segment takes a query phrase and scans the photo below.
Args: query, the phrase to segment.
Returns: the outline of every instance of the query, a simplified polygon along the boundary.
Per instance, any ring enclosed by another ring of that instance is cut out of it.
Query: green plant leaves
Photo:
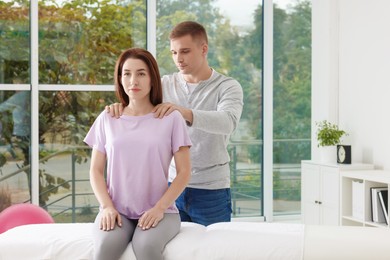
[[[317,135],[318,147],[323,146],[331,146],[339,144],[343,135],[349,135],[344,130],[340,130],[336,124],[331,123],[326,120],[324,120],[320,122],[316,122],[317,128],[318,126]]]

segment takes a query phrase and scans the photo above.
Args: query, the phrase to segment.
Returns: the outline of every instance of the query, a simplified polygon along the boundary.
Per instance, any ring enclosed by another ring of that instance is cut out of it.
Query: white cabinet
[[[382,223],[372,222],[371,188],[385,187],[390,188],[390,171],[380,170],[363,170],[361,171],[343,171],[341,174],[341,225],[364,226],[389,228],[389,225]],[[354,209],[356,211],[356,207],[361,208],[363,212],[361,214],[354,214]],[[357,183],[360,183],[361,187],[358,187]],[[387,200],[389,202],[389,195]]]
[[[302,161],[301,182],[301,202],[303,221],[304,224],[317,225],[339,225],[340,221],[340,172],[346,170],[373,169],[373,166],[368,164],[352,164],[348,165],[323,163],[311,161]]]

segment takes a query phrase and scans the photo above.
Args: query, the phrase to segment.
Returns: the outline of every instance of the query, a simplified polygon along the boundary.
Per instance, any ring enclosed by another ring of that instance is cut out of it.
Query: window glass
[[[117,100],[114,92],[62,91],[40,91],[40,98],[39,106],[40,114],[40,129],[39,133],[40,147],[40,159],[39,186],[40,192],[39,203],[50,211],[58,222],[72,222],[72,216],[78,221],[94,220],[98,204],[92,191],[89,181],[89,166],[90,150],[83,142],[84,137],[97,117],[104,109],[105,105],[114,103]]]
[[[47,0],[39,0],[39,82],[43,84],[113,84],[113,71],[116,59],[122,51],[133,46],[146,48],[146,1],[135,0],[131,1],[119,0],[105,1],[101,0],[79,1]]]
[[[0,83],[13,84],[30,83],[30,47],[29,14],[29,5],[28,1],[0,1]]]
[[[233,216],[237,217],[244,216],[263,216],[262,201],[262,172],[261,168],[262,160],[262,82],[261,78],[262,68],[262,10],[261,1],[249,0],[244,4],[240,1],[221,0],[217,1],[190,1],[157,1],[157,57],[161,70],[162,75],[177,71],[171,56],[168,36],[173,26],[182,21],[191,20],[200,22],[206,29],[209,39],[209,50],[208,55],[209,65],[219,72],[237,79],[243,87],[244,95],[244,107],[241,119],[236,131],[231,137],[229,148],[231,159],[231,179]]]
[[[274,79],[273,83],[274,95],[273,125],[274,153],[273,179],[274,215],[300,214],[301,179],[300,160],[310,159],[311,135],[311,61],[311,2],[307,0],[302,1],[288,0],[276,0],[274,6]]]
[[[30,109],[30,91],[0,91],[0,211],[12,204],[22,203],[30,200],[31,185],[30,180]]]
[[[57,222],[92,222],[96,216],[98,204],[89,183],[89,170],[90,150],[83,142],[85,135],[98,115],[104,110],[104,106],[118,101],[113,91],[98,92],[99,85],[114,85],[113,77],[116,60],[122,51],[135,46],[146,48],[146,0],[108,1],[101,0],[81,1],[55,1],[39,0],[39,84],[91,85],[91,91],[75,91],[61,90],[54,86],[55,91],[40,91],[39,98],[39,157],[40,161],[39,170],[39,204],[43,207],[47,208]]]

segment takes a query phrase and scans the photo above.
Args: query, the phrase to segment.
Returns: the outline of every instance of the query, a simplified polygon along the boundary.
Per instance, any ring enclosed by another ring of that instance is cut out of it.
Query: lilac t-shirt
[[[187,127],[184,120],[179,112],[175,111],[161,119],[155,118],[153,113],[141,116],[131,116],[123,115],[118,119],[111,117],[109,113],[103,111],[96,119],[84,140],[89,146],[105,154],[107,159],[107,188],[111,198],[117,210],[131,219],[139,219],[143,213],[153,207],[166,191],[168,187],[168,169],[174,153],[178,151],[181,146],[191,146],[191,142],[187,132]],[[165,213],[177,213],[178,211],[174,204],[167,209]]]

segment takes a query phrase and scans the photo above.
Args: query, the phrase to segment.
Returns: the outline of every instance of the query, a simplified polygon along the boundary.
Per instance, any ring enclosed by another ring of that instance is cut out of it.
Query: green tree
[[[275,56],[274,77],[274,139],[310,139],[310,114],[311,106],[310,102],[311,92],[311,6],[309,1],[298,1],[289,10],[282,10],[275,7],[275,21],[274,28],[278,36],[274,37],[275,41],[274,58]],[[299,163],[301,159],[310,158],[310,143],[302,144],[302,142],[296,142],[297,145],[285,144],[281,143],[275,144],[274,151],[274,157],[276,162],[293,163]],[[289,158],[289,162],[284,160]]]
[[[290,8],[286,10],[274,5],[274,32],[273,36],[274,48],[273,59],[274,69],[274,94],[274,109],[273,113],[274,121],[273,125],[274,129],[274,139],[301,139],[305,138],[310,139],[310,100],[311,90],[310,86],[311,64],[311,7],[310,2],[306,0],[296,1]],[[262,23],[263,19],[262,14],[262,6],[259,6],[255,11],[254,19],[255,21],[255,27],[246,38],[245,42],[247,58],[258,70],[262,71]],[[256,138],[262,140],[261,122],[262,118],[257,116],[262,114],[259,108],[256,109],[257,100],[262,100],[262,91],[260,87],[253,84],[246,90],[247,100],[247,110],[259,112],[257,113],[249,113],[243,117],[249,117],[250,127]],[[276,142],[274,148],[274,158],[275,162],[282,162],[285,158],[291,160],[287,162],[296,162],[301,160],[310,156],[310,144],[303,144],[299,142],[294,146],[290,144]],[[253,150],[252,153],[258,153],[253,157],[258,157],[260,151]]]
[[[30,71],[29,67],[30,53],[29,14],[29,1],[20,1],[8,2],[0,1],[0,83],[14,84],[17,83],[30,83]],[[13,7],[14,4],[19,7]]]

